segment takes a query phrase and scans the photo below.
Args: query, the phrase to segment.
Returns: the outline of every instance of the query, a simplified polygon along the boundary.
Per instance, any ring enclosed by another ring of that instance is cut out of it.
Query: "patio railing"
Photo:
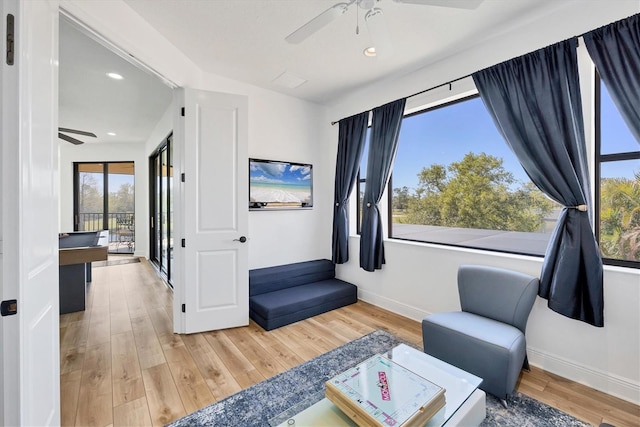
[[[107,227],[109,230],[110,252],[127,253],[133,253],[135,245],[135,220],[133,212],[111,212],[107,214]],[[77,222],[78,231],[96,231],[104,229],[104,213],[79,213]]]

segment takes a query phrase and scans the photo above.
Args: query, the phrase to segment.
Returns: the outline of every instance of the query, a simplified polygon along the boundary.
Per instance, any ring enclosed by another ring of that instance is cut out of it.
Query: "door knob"
[[[234,241],[238,241],[242,243],[245,243],[247,240],[248,239],[244,236],[242,236],[238,239],[234,239]]]

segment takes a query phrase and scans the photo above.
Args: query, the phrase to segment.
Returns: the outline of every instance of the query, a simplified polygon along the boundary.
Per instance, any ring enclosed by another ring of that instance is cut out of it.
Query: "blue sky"
[[[515,178],[523,182],[529,179],[525,172],[496,129],[480,98],[475,98],[468,101],[461,102],[420,115],[409,117],[403,120],[400,137],[400,142],[393,172],[393,188],[402,187],[416,188],[417,182],[417,174],[424,167],[436,163],[447,165],[462,158],[468,152],[483,152],[504,159],[503,166],[514,174]],[[602,93],[602,125],[603,153],[637,151],[640,147],[630,132],[605,89]],[[633,178],[633,171],[640,171],[640,160],[609,163],[602,170],[602,177],[622,177]],[[367,153],[364,152],[361,164],[362,169],[366,161]]]
[[[640,143],[637,142],[613,102],[605,86],[602,84],[601,97],[601,101],[602,105],[601,110],[602,154],[606,154],[637,151],[640,150]],[[614,168],[614,172],[618,177],[623,176],[630,178],[633,176],[632,170],[640,171],[640,160],[632,160],[634,161],[619,162],[616,166],[622,165],[622,167]],[[603,166],[603,178],[605,171]]]
[[[109,174],[109,192],[117,192],[123,184],[128,183],[134,185],[135,181],[133,175],[121,174]],[[102,179],[99,180],[102,181]]]
[[[311,175],[312,170],[310,165],[293,165],[288,163],[270,162],[260,162],[252,161],[250,164],[250,182],[294,185],[310,185]]]
[[[434,110],[426,114],[409,117],[402,123],[399,146],[395,164],[402,167],[394,167],[393,186],[415,188],[417,183],[417,175],[423,167],[436,163],[446,165],[461,160],[466,153],[473,152],[477,153],[481,152],[503,158],[505,168],[513,172],[517,180],[527,180],[526,174],[496,129],[480,98],[475,98],[470,100]]]

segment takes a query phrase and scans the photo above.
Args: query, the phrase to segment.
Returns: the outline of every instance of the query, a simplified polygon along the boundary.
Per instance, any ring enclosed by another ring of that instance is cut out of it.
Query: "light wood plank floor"
[[[93,280],[88,293],[87,311],[62,315],[60,321],[61,377],[61,416],[63,425],[100,426],[162,425],[169,422],[377,329],[383,329],[421,347],[421,328],[419,323],[363,302],[346,307],[291,325],[267,332],[252,322],[248,327],[190,335],[173,335],[172,330],[172,295],[149,264],[143,262],[93,268]],[[618,426],[640,426],[640,407],[533,367],[532,372],[522,374],[517,390],[597,426],[603,421]]]

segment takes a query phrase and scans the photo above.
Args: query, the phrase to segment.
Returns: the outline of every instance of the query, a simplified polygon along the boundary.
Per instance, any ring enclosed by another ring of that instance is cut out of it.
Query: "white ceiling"
[[[127,4],[205,71],[289,94],[301,98],[324,104],[346,93],[391,75],[400,76],[456,53],[512,28],[540,11],[549,10],[567,1],[551,0],[484,0],[476,10],[397,3],[392,0],[377,0],[376,7],[382,10],[394,48],[393,55],[386,59],[364,57],[363,50],[372,45],[364,19],[365,12],[354,4],[347,12],[298,45],[285,42],[286,36],[316,16],[342,0],[124,0]],[[282,88],[273,82],[283,71],[308,81],[296,89]],[[359,22],[360,34],[356,35],[356,23]]]

